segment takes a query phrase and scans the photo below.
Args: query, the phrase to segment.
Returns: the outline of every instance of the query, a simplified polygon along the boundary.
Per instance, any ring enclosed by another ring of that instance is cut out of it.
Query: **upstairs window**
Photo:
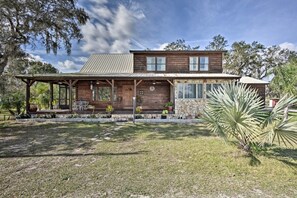
[[[166,71],[166,58],[164,57],[147,57],[147,71]]]
[[[155,57],[147,57],[147,71],[155,71],[155,63],[156,65]]]
[[[190,57],[189,62],[189,67],[190,71],[198,71],[198,57]]]
[[[200,64],[199,65],[199,70],[202,71],[208,71],[208,67],[209,63],[208,57],[200,57],[199,60]]]

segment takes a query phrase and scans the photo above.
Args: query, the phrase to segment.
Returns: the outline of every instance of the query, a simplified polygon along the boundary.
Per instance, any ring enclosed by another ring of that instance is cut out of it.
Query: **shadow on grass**
[[[6,157],[14,157],[18,156],[29,157],[47,156],[58,156],[89,155],[83,153],[90,153],[104,142],[114,143],[132,141],[140,135],[145,134],[144,138],[153,139],[180,140],[184,137],[191,137],[210,136],[211,134],[207,131],[203,125],[194,125],[180,124],[145,124],[141,123],[133,125],[132,123],[31,123],[33,122],[23,123],[12,122],[10,123],[0,123],[0,158]],[[78,152],[83,154],[71,154]],[[58,153],[53,155],[52,153]]]
[[[1,156],[0,154],[0,159],[3,158],[14,158],[19,157],[23,158],[30,157],[57,157],[61,156],[66,157],[77,157],[94,156],[119,156],[132,155],[136,155],[148,153],[148,151],[139,151],[135,152],[131,152],[113,153],[102,152],[94,153],[74,153],[76,154],[68,153],[50,154],[35,154],[37,155],[29,154],[21,154],[9,155]]]
[[[193,124],[189,125],[183,124],[164,124],[160,126],[154,125],[150,127],[151,131],[150,130],[151,133],[146,137],[149,139],[154,139],[175,140],[181,140],[185,137],[193,137],[191,138],[206,137],[213,136],[213,134],[207,129],[205,125],[201,124]]]

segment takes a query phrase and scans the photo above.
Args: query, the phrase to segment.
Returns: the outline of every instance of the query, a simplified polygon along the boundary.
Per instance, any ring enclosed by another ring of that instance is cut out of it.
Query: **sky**
[[[127,53],[132,49],[142,50],[147,49],[162,49],[169,43],[178,39],[184,39],[186,43],[192,46],[199,46],[202,51],[215,35],[221,34],[228,42],[229,47],[236,41],[245,41],[249,43],[257,41],[267,46],[278,45],[284,48],[297,51],[297,0],[78,0],[78,6],[83,7],[90,17],[90,20],[85,25],[81,26],[81,30],[84,37],[80,42],[74,41],[71,55],[67,56],[65,49],[60,49],[57,55],[47,54],[44,48],[38,46],[34,49],[26,49],[35,59],[50,63],[62,73],[78,72],[91,54],[98,53]]]

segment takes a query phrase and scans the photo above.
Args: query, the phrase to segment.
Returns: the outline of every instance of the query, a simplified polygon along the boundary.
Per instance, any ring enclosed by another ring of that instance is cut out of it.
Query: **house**
[[[175,114],[180,115],[194,115],[199,113],[203,108],[207,100],[207,94],[210,90],[218,88],[221,84],[239,80],[241,76],[226,74],[222,73],[222,62],[225,51],[200,51],[196,50],[188,51],[159,51],[133,50],[126,54],[93,54],[78,73],[47,74],[31,75],[19,75],[15,77],[22,79],[26,84],[26,108],[29,113],[30,86],[35,82],[46,82],[50,84],[51,100],[51,110],[53,107],[53,84],[59,84],[59,92],[65,95],[59,94],[59,108],[68,108],[70,112],[78,111],[76,103],[83,100],[85,104],[92,105],[97,110],[104,110],[107,105],[112,105],[116,111],[128,111],[132,110],[132,98],[136,96],[137,105],[142,106],[143,111],[153,111],[161,112],[164,108],[164,104],[170,101],[174,103]]]

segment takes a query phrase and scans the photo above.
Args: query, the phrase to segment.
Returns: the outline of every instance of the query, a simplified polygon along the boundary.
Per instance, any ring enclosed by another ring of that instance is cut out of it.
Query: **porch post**
[[[53,84],[51,81],[49,85],[50,85],[49,89],[50,87],[50,109],[53,109]]]
[[[58,101],[59,109],[61,105],[61,85],[59,83],[59,88]]]
[[[173,102],[174,106],[175,104],[175,90],[174,79],[172,82],[169,80],[166,81],[170,84],[170,101]]]
[[[134,80],[134,97],[136,97],[136,95],[137,91],[136,93],[137,82],[138,81]]]
[[[112,84],[111,89],[112,87],[111,92],[111,102],[113,107],[114,103],[114,79],[112,79]]]
[[[72,111],[72,80],[69,80],[69,109],[71,113]]]
[[[30,112],[30,80],[27,80],[26,83],[26,113],[29,114]]]
[[[26,100],[25,98],[26,106],[26,113],[29,114],[30,112],[30,88],[35,81],[36,80],[28,80],[30,79],[24,80],[22,78],[22,81],[26,83]]]

